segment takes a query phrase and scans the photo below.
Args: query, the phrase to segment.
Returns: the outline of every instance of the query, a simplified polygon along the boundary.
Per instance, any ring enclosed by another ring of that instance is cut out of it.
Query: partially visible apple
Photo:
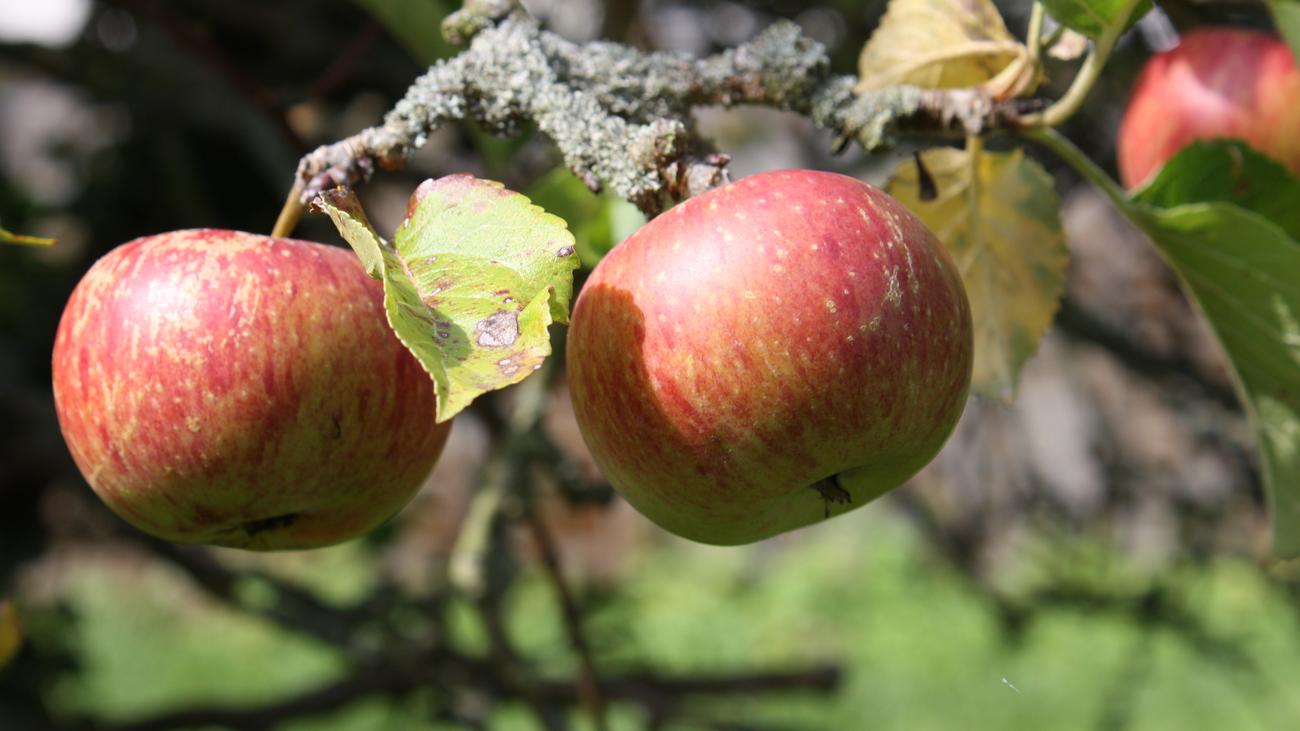
[[[451,426],[435,422],[436,403],[430,377],[391,332],[385,318],[380,284],[366,275],[351,251],[314,243],[210,229],[166,233],[130,241],[99,260],[75,288],[60,322],[53,354],[53,387],[59,422],[72,455],[90,485],[112,510],[137,528],[168,540],[260,549],[310,548],[341,542],[374,527],[398,511],[415,492],[438,458]]]
[[[1238,138],[1300,173],[1300,72],[1288,45],[1267,33],[1250,29],[1221,27],[1194,30],[1185,34],[1176,48],[1156,55],[1146,65],[1134,89],[1120,129],[1117,153],[1122,183],[1131,190],[1143,184],[1180,149],[1194,141],[1221,138]]]
[[[598,466],[627,500],[659,525],[684,537],[711,544],[739,544],[759,540],[864,504],[905,481],[937,454],[963,410],[972,371],[972,313],[955,265],[932,233],[894,198],[856,179],[817,171],[779,171],[752,176],[687,201],[647,224],[617,247],[594,270],[577,299],[566,344],[569,382],[578,424]]]

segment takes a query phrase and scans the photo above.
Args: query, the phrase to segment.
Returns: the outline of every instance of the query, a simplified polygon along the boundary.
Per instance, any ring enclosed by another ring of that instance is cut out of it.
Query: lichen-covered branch
[[[673,53],[646,53],[623,45],[603,42],[576,44],[545,30],[510,0],[472,0],[443,24],[449,40],[471,45],[456,57],[437,63],[413,85],[380,125],[308,154],[298,170],[300,201],[309,201],[326,188],[363,182],[378,168],[395,169],[441,124],[471,118],[495,133],[512,134],[532,123],[555,142],[569,168],[594,190],[607,187],[652,216],[671,203],[725,182],[728,157],[716,153],[694,128],[690,110],[700,106],[755,104],[801,113],[838,134],[837,148],[855,140],[869,151],[889,143],[898,132],[917,131],[975,134],[1015,125],[1025,102],[999,102],[974,89],[938,90],[903,86],[857,94],[854,77],[831,74],[827,51],[789,22],[777,22],[747,44],[701,59]]]

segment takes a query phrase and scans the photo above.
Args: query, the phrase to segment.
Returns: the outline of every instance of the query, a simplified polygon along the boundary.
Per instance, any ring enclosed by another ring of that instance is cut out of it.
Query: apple
[[[970,306],[956,267],[934,235],[898,201],[857,179],[823,172],[794,170],[755,175],[690,199],[642,227],[599,262],[576,300],[567,345],[569,387],[580,431],[595,461],[611,484],[635,507],[666,530],[705,544],[749,543],[858,507],[906,481],[939,451],[964,408],[971,376],[973,340]]]
[[[141,530],[170,541],[211,544],[261,550],[317,547],[340,542],[372,528],[398,511],[422,484],[444,445],[451,425],[436,423],[436,402],[431,379],[386,325],[381,284],[366,275],[352,252],[315,243],[205,228],[139,238],[113,250],[94,265],[75,288],[59,323],[53,354],[53,388],[59,424],[75,462],[95,492],[118,515]]]
[[[1131,190],[1143,184],[1180,149],[1193,141],[1220,138],[1238,138],[1300,173],[1300,72],[1286,43],[1262,31],[1225,27],[1194,30],[1185,34],[1176,48],[1156,55],[1146,65],[1134,89],[1120,128],[1117,154],[1122,183]]]

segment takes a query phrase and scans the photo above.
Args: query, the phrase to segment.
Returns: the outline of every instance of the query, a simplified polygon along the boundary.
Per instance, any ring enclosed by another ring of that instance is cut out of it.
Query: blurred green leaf
[[[423,63],[430,64],[439,59],[452,55],[455,50],[441,35],[441,25],[443,18],[457,8],[459,4],[448,0],[353,0],[356,4],[368,11],[375,18],[418,59]]]
[[[11,600],[1,600],[0,605],[0,670],[10,663],[17,654],[22,644],[22,631],[16,607]]]
[[[1159,208],[1131,207],[1130,214],[1141,224],[1185,284],[1226,350],[1257,437],[1264,484],[1270,498],[1276,552],[1285,559],[1300,555],[1300,245],[1278,226],[1257,213],[1220,201]]]
[[[1268,0],[1268,4],[1271,10],[1278,29],[1290,46],[1294,56],[1300,61],[1300,0]]]
[[[457,49],[445,40],[441,32],[441,21],[461,4],[447,0],[353,0],[371,14],[420,62],[427,65],[456,54]],[[495,176],[503,175],[508,165],[520,149],[532,136],[527,132],[507,138],[495,136],[471,120],[466,120],[459,125],[472,140],[489,174]]]
[[[0,227],[0,244],[9,244],[31,246],[50,246],[56,243],[54,239],[17,234],[11,232]]]
[[[1121,21],[1120,15],[1128,4],[1128,0],[1042,0],[1044,6],[1054,19],[1066,27],[1079,32],[1091,38],[1097,38],[1108,28]],[[1127,21],[1130,26],[1152,8],[1152,0],[1144,0],[1129,17]]]
[[[1168,207],[1195,202],[1229,202],[1259,214],[1280,226],[1292,239],[1300,239],[1300,181],[1282,164],[1239,141],[1218,140],[1206,142],[1197,142],[1182,150],[1164,166],[1154,179],[1134,196],[1136,201],[1158,207]]]
[[[348,191],[331,192],[317,202],[334,219],[341,234],[367,263],[378,253],[390,325],[435,380],[439,422],[449,420],[480,394],[519,382],[536,370],[550,353],[549,324],[567,321],[572,289],[572,271],[579,265],[573,238],[561,219],[532,204],[526,196],[504,189],[501,184],[460,174],[424,182],[417,191],[418,205],[390,244],[373,231]]]
[[[542,207],[566,220],[575,238],[578,253],[583,265],[589,268],[594,267],[607,252],[646,222],[644,214],[632,204],[611,194],[595,195],[565,167],[558,166],[527,190],[528,197]]]

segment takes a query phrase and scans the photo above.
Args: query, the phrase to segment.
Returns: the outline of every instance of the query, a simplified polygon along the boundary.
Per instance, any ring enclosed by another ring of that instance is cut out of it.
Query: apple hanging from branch
[[[969,305],[956,267],[934,235],[894,198],[854,178],[814,171],[778,171],[753,176],[689,200],[644,226],[600,261],[575,304],[567,346],[570,390],[581,432],[607,479],[633,505],[665,529],[700,542],[722,544],[748,543],[858,507],[902,483],[933,458],[956,424],[966,401],[972,366],[972,324]]]
[[[1131,190],[1143,184],[1179,150],[1194,141],[1221,138],[1241,139],[1300,174],[1300,72],[1290,48],[1281,40],[1258,30],[1222,27],[1193,30],[1185,34],[1176,48],[1156,55],[1146,65],[1134,89],[1120,128],[1117,152],[1122,183]]]
[[[92,488],[114,512],[139,529],[168,540],[260,549],[308,548],[336,543],[369,530],[399,510],[422,484],[445,443],[451,424],[437,424],[433,387],[427,374],[391,332],[384,316],[381,285],[366,275],[351,251],[319,244],[222,230],[190,230],[137,239],[113,250],[90,269],[72,294],[59,325],[53,355],[53,384],[58,420],[74,459]]]

